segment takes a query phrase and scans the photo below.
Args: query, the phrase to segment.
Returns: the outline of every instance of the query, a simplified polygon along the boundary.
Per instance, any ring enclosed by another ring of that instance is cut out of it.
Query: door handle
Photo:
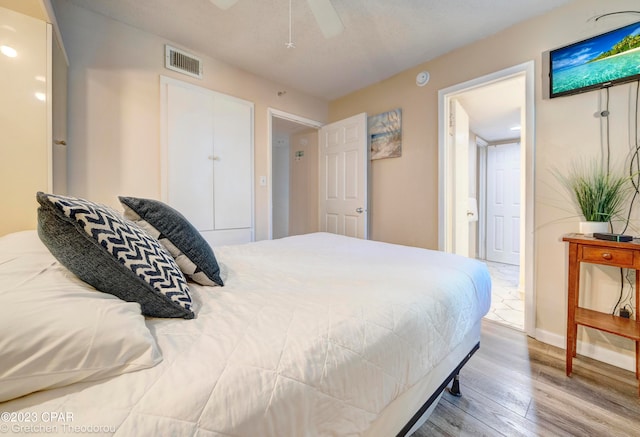
[[[467,216],[474,216],[474,213],[471,211],[467,211]]]
[[[360,214],[364,212],[363,208],[361,207],[357,207],[355,211]]]

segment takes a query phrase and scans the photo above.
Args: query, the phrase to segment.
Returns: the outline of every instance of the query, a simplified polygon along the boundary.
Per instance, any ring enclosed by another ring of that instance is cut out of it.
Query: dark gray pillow
[[[224,285],[220,275],[220,269],[212,248],[190,222],[178,211],[162,202],[156,200],[121,196],[119,199],[124,209],[124,216],[128,219],[133,221],[155,238],[169,251],[184,274],[189,278],[202,285]]]
[[[37,192],[37,199],[41,206],[38,210],[38,235],[58,261],[81,279],[101,291],[112,294],[126,301],[137,302],[141,305],[142,314],[152,317],[179,317],[190,319],[195,316],[191,308],[191,299],[186,280],[171,256],[159,243],[134,223],[124,218],[111,208],[82,199]]]

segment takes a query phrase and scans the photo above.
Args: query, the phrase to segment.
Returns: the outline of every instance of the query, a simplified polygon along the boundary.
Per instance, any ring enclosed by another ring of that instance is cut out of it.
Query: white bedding
[[[83,382],[1,403],[0,412],[35,412],[41,421],[43,412],[68,412],[73,421],[49,423],[60,434],[74,434],[83,427],[96,435],[139,436],[284,436],[357,435],[366,432],[384,408],[424,377],[454,348],[488,311],[490,304],[490,279],[485,266],[481,262],[438,252],[320,233],[215,249],[226,286],[208,287],[189,284],[196,307],[197,319],[150,319],[146,321],[164,359],[154,367],[100,381]]]

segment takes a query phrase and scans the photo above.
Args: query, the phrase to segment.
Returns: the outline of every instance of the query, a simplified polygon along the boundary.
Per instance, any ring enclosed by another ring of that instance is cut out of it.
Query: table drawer
[[[583,248],[582,259],[587,262],[602,264],[616,265],[614,266],[633,268],[634,266],[634,251],[630,250],[613,248],[608,248],[584,246]]]

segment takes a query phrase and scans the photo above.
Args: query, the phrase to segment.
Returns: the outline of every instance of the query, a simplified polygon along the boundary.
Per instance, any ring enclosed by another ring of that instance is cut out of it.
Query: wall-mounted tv
[[[635,80],[640,80],[640,21],[573,44],[550,51],[550,98],[585,92]]]

